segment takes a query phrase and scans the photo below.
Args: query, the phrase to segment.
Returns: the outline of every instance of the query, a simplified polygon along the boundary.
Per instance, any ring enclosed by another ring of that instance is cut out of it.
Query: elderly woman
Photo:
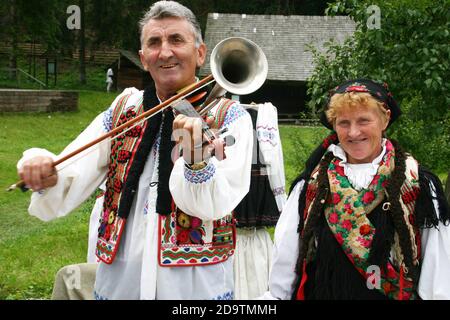
[[[289,299],[450,299],[450,234],[448,205],[443,194],[441,183],[432,173],[426,170],[409,154],[404,152],[396,142],[385,138],[385,131],[400,114],[399,108],[386,86],[367,79],[356,79],[344,83],[334,89],[321,119],[325,126],[335,131],[315,150],[306,164],[306,169],[292,185],[290,196],[276,227],[273,262],[269,284],[269,291],[262,298]]]

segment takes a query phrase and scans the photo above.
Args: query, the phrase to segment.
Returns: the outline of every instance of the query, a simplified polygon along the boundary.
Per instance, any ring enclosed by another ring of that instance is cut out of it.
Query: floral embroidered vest
[[[343,168],[339,166],[339,160],[335,159],[331,162],[328,171],[330,181],[330,192],[325,203],[325,216],[331,231],[346,255],[361,275],[367,279],[372,275],[368,273],[367,263],[375,230],[366,216],[377,206],[384,205],[388,214],[389,195],[385,194],[384,187],[389,177],[388,173],[389,167],[394,165],[393,157],[388,156],[383,158],[384,166],[380,165],[379,171],[369,186],[358,193],[349,190],[348,180],[346,180]],[[400,189],[399,199],[412,243],[413,261],[416,266],[419,262],[420,256],[420,237],[419,230],[413,226],[415,202],[419,193],[418,170],[418,165],[415,159],[407,156],[406,162],[405,179]],[[388,297],[395,299],[414,299],[412,280],[401,273],[404,268],[403,257],[400,248],[398,235],[396,233],[392,250],[393,254],[393,264],[388,263],[387,272],[381,274],[381,286],[379,290]],[[318,167],[311,173],[311,178],[307,185],[305,210],[303,216],[306,225],[313,204],[316,200],[318,188],[317,180],[319,169]],[[388,150],[394,152],[392,146],[389,141]],[[334,206],[343,203],[340,208]]]
[[[169,267],[176,266],[191,266],[213,264],[223,262],[234,253],[235,243],[235,222],[231,214],[221,219],[212,221],[203,221],[198,218],[188,215],[177,208],[172,200],[172,212],[166,215],[161,214],[158,218],[158,235],[159,247],[158,261],[161,266]],[[129,172],[149,121],[146,121],[143,125],[139,125],[112,140],[111,147],[111,152],[109,169],[107,177],[104,205],[100,221],[96,253],[97,257],[102,261],[109,264],[113,262],[120,244],[120,240],[126,223],[126,218],[118,214],[122,196]],[[144,110],[142,99],[134,106],[125,108],[130,95],[125,95],[118,102],[113,112],[112,125],[113,129],[127,121],[141,114]],[[221,102],[219,109],[228,108],[231,104],[228,99]]]

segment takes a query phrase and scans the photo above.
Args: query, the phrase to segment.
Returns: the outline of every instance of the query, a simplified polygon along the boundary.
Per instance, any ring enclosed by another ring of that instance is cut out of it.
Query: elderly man
[[[98,231],[97,256],[101,261],[97,269],[94,294],[96,299],[233,299],[233,268],[231,256],[234,250],[234,221],[230,214],[249,190],[252,149],[252,125],[250,117],[241,106],[227,99],[221,99],[210,115],[222,115],[214,119],[218,129],[226,128],[235,139],[235,145],[225,147],[226,159],[220,161],[214,156],[194,156],[194,143],[201,139],[201,123],[196,119],[174,114],[171,108],[151,118],[143,124],[84,154],[75,161],[53,168],[55,156],[42,149],[28,149],[18,164],[20,176],[34,191],[29,209],[31,214],[47,220],[66,215],[86,199],[106,177],[106,192]],[[142,91],[127,89],[115,99],[110,108],[96,118],[61,154],[66,154],[173,96],[179,90],[196,82],[195,69],[204,63],[206,52],[197,20],[189,9],[173,1],[159,1],[153,5],[140,22],[141,40],[140,58],[143,65],[153,78],[155,86]],[[187,131],[192,137],[182,139],[183,156],[175,160],[170,157],[180,148],[170,139],[174,129]]]

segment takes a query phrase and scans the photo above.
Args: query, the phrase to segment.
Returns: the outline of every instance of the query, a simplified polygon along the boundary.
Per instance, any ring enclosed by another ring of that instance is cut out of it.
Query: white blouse
[[[269,282],[269,290],[259,299],[279,299],[284,300],[291,299],[293,293],[296,279],[296,265],[299,252],[299,236],[297,229],[299,223],[298,204],[298,199],[304,186],[303,179],[294,188],[290,195],[278,222],[275,231],[272,264]],[[450,226],[445,226],[440,222],[438,228],[421,229],[422,251],[422,262],[421,273],[418,286],[418,294],[423,300],[441,299],[450,300]],[[368,186],[372,179],[368,180],[363,176],[374,176],[381,160],[386,150],[385,146],[380,154],[371,164],[357,164],[349,165],[345,160],[341,162],[352,185],[364,188]],[[328,147],[335,155],[343,160],[342,156],[344,155],[342,148],[336,145]],[[437,201],[433,201],[437,212]],[[431,190],[434,194],[434,186],[430,185]]]

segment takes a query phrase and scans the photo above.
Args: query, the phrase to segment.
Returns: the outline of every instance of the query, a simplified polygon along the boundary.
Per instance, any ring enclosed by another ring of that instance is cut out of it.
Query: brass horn
[[[217,97],[223,95],[226,91],[238,95],[244,95],[249,94],[259,89],[266,80],[268,71],[268,64],[266,56],[260,47],[253,42],[245,38],[239,37],[231,37],[223,40],[216,45],[211,53],[210,62],[210,68],[216,84],[204,105],[206,105]]]

